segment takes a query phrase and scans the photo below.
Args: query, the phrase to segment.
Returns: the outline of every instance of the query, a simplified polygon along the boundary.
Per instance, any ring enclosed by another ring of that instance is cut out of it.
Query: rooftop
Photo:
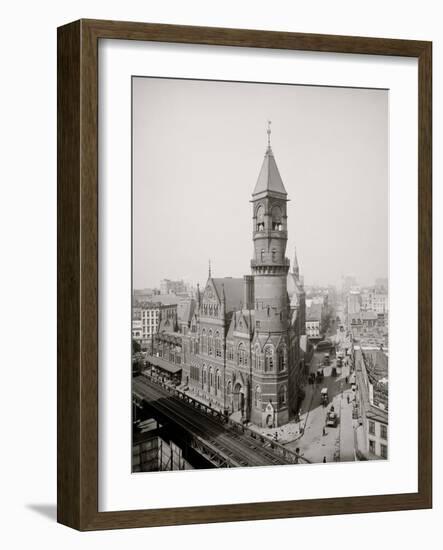
[[[270,144],[266,151],[262,166],[258,178],[256,185],[253,192],[253,196],[270,191],[271,192],[282,194],[286,196],[287,194],[274,157]]]
[[[322,313],[322,304],[314,303],[312,303],[308,309],[307,307],[306,316],[306,321],[321,321]]]
[[[225,302],[226,312],[234,311],[241,308],[243,298],[244,284],[244,278],[239,278],[226,277],[222,278],[213,278],[211,279],[214,285],[220,300],[223,300],[223,292],[225,297]]]

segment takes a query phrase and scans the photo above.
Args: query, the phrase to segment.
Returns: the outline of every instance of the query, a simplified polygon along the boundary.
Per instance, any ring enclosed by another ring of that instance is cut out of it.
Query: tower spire
[[[299,266],[298,262],[297,255],[296,247],[294,247],[294,255],[293,272],[294,274],[297,278],[298,279],[300,274],[299,271]]]
[[[211,261],[209,258],[208,273],[208,278],[211,278],[212,277],[211,270]]]
[[[271,127],[272,121],[268,119],[267,124],[267,148],[265,153],[263,162],[256,185],[252,194],[254,197],[261,193],[275,192],[287,197],[287,193],[277,166],[271,146]]]

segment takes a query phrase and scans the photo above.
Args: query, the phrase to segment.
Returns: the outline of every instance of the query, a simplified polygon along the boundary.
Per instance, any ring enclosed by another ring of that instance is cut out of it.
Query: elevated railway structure
[[[134,404],[141,408],[146,405],[165,421],[172,423],[186,433],[187,444],[196,452],[202,456],[215,467],[235,467],[298,464],[307,460],[270,438],[265,436],[242,424],[233,420],[214,409],[172,386],[155,382],[145,375],[141,375],[133,379],[132,391]]]

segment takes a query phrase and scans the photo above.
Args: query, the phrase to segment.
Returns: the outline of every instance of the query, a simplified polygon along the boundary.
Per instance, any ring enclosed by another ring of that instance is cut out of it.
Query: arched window
[[[274,357],[273,347],[271,346],[266,346],[265,351],[265,372],[268,372],[273,371],[273,363]]]
[[[206,331],[207,330],[203,329],[201,335],[201,344],[202,350],[203,352],[207,352],[207,344],[206,335]]]
[[[245,348],[243,343],[240,343],[238,347],[238,355],[237,353],[238,363],[240,365],[247,365],[247,360]]]
[[[220,393],[221,385],[221,379],[220,372],[218,369],[216,372],[216,395],[219,391]]]
[[[274,230],[281,231],[282,229],[282,212],[280,207],[275,205],[272,209],[272,229]]]
[[[260,347],[257,345],[256,344],[254,356],[255,356],[255,369],[258,370],[259,370],[261,366],[260,353]]]
[[[272,261],[275,262],[276,262],[276,250],[274,247],[272,250]]]
[[[211,316],[212,318],[213,314],[213,306],[211,303],[209,306],[209,316]]]
[[[255,407],[260,407],[261,405],[261,390],[260,386],[256,386],[254,396],[254,403]]]
[[[278,354],[278,367],[280,372],[285,370],[286,368],[286,356],[287,352],[286,351],[286,347],[281,347]]]
[[[206,365],[203,365],[203,370],[202,383],[202,387],[206,385],[207,385],[207,369]]]
[[[285,385],[283,386],[281,386],[278,392],[278,404],[281,406],[286,404],[287,398],[287,389]]]
[[[217,330],[215,337],[215,356],[221,358],[222,356],[222,349],[220,335],[218,331]]]
[[[261,205],[260,205],[257,210],[256,214],[257,222],[257,231],[264,231],[264,207]]]
[[[265,261],[264,260],[265,249],[264,251],[264,249],[261,249],[261,256],[260,254],[261,262]]]
[[[213,376],[213,370],[211,365],[209,368],[209,386],[212,387],[213,387],[214,383]]]
[[[232,392],[232,384],[230,380],[229,379],[227,386],[227,395],[230,396]]]
[[[213,354],[213,341],[212,330],[209,330],[208,337],[208,354],[211,355]]]

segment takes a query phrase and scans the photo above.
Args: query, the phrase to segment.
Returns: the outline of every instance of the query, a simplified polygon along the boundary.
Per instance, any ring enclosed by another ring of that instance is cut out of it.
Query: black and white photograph
[[[127,328],[132,342],[132,472],[144,472],[220,468],[318,464],[389,459],[389,90],[375,89],[144,77],[132,77],[132,326]]]

